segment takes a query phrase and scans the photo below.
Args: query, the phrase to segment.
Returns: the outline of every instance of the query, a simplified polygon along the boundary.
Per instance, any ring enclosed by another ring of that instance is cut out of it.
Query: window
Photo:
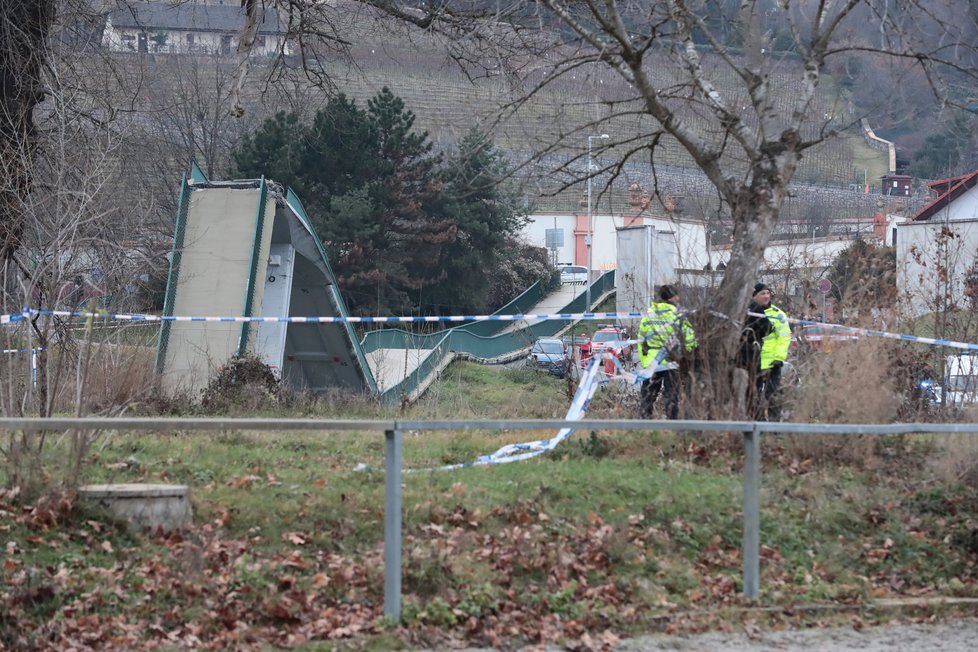
[[[190,33],[187,33],[185,39],[186,37],[186,42],[188,46],[193,46],[194,44],[194,34]]]
[[[538,340],[533,346],[531,352],[535,353],[554,354],[558,355],[562,354],[564,350],[562,342],[555,340]]]
[[[265,36],[257,36],[255,40],[255,46],[259,48],[264,48],[266,45],[266,40]]]

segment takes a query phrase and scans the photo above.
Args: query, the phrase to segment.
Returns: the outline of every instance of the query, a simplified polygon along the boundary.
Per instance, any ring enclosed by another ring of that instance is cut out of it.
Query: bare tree
[[[47,40],[55,19],[56,3],[50,0],[11,0],[4,3],[0,15],[0,160],[10,179],[0,193],[0,261],[5,266],[21,243],[26,219],[18,210],[21,201],[31,188],[32,176],[29,162],[36,147],[37,131],[33,118],[33,110],[44,98],[42,72],[47,52]]]
[[[136,239],[139,221],[126,214],[127,202],[115,183],[120,166],[119,148],[126,135],[112,125],[113,108],[94,87],[115,73],[109,67],[96,74],[86,53],[84,14],[69,11],[71,2],[24,2],[35,9],[15,15],[21,3],[0,3],[0,27],[22,40],[0,42],[0,68],[16,82],[4,87],[0,153],[0,199],[2,244],[0,302],[4,313],[33,309],[29,317],[1,326],[0,339],[8,350],[0,363],[0,415],[45,417],[56,413],[80,415],[119,412],[148,385],[134,381],[140,369],[151,370],[149,356],[133,347],[104,347],[97,319],[77,319],[57,312],[115,308],[111,303],[143,268]],[[5,481],[27,488],[42,480],[41,458],[49,433],[6,433],[0,441],[0,456],[5,466]],[[76,483],[81,464],[96,432],[71,432],[64,481]],[[28,43],[21,32],[46,34]],[[15,56],[9,47],[24,49]]]

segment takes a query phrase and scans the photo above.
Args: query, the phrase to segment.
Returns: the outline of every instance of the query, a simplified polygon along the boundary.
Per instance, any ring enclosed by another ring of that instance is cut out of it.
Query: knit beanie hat
[[[661,300],[667,302],[671,299],[679,294],[673,286],[667,284],[660,286],[659,292],[659,296]]]
[[[764,290],[769,290],[769,286],[761,282],[758,282],[753,289],[752,297],[757,295],[760,292]]]

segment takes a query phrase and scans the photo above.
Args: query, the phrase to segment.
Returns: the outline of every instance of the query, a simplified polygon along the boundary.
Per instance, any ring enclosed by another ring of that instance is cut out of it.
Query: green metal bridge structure
[[[196,393],[216,370],[235,356],[252,353],[274,368],[288,385],[317,392],[339,387],[376,395],[384,402],[396,403],[416,400],[453,360],[466,359],[489,363],[502,363],[519,358],[537,338],[562,334],[574,324],[571,319],[473,321],[433,332],[419,333],[409,328],[387,328],[369,331],[360,339],[351,322],[326,253],[297,194],[267,179],[210,181],[195,163],[182,179],[163,317],[342,317],[330,323],[163,321],[157,344],[156,367],[165,387]],[[536,314],[533,309],[548,297],[538,282],[493,314],[497,315]],[[590,295],[598,305],[615,290],[615,271],[609,271],[592,280]],[[550,314],[579,313],[589,311],[583,291]]]

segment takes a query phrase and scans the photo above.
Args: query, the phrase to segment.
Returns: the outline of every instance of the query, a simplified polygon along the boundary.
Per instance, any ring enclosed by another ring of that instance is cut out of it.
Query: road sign
[[[551,249],[556,249],[564,247],[564,229],[545,229],[545,240],[546,248]]]
[[[818,291],[824,294],[829,292],[832,288],[832,283],[828,278],[823,278],[818,281],[817,286]]]

